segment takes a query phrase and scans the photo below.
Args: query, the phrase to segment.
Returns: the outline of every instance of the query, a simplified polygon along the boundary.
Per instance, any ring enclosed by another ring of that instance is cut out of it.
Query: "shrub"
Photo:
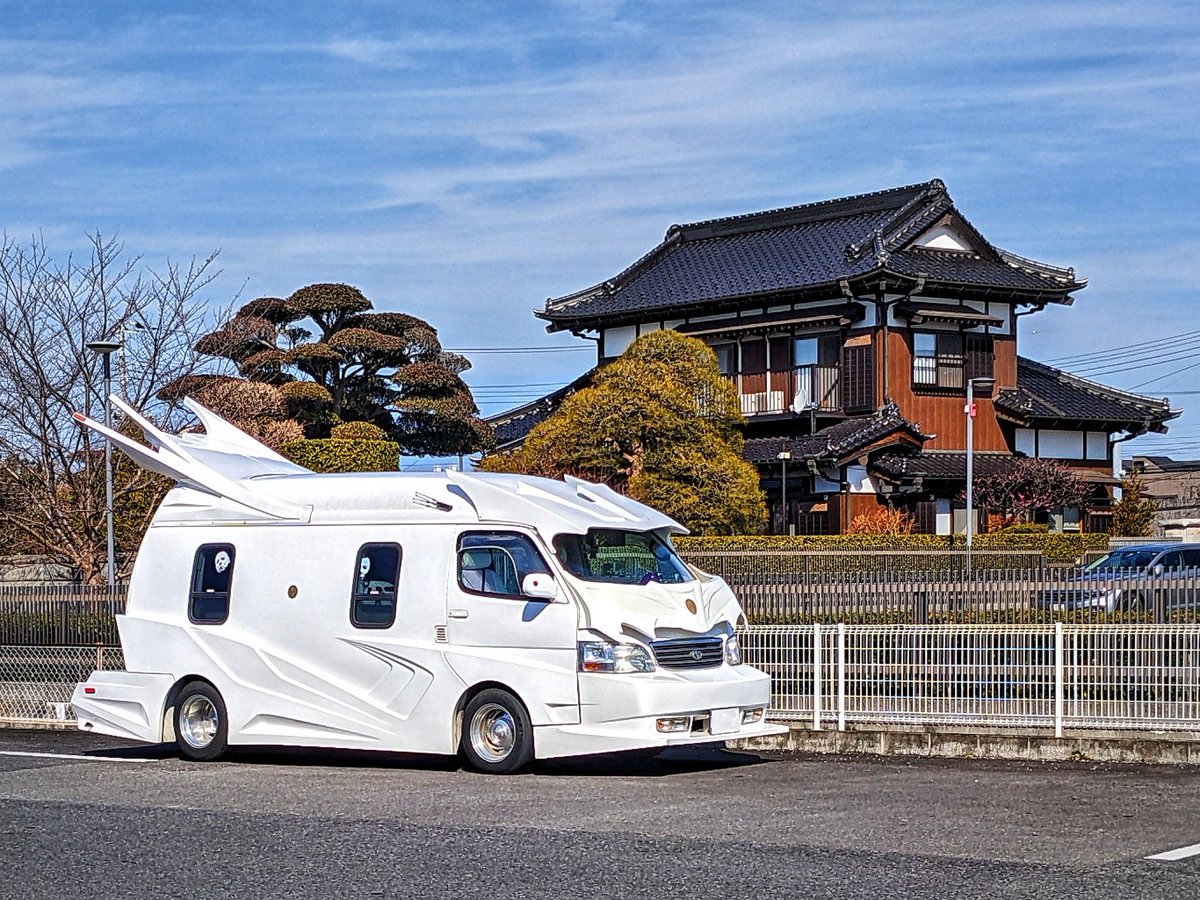
[[[383,429],[371,423],[364,421],[353,421],[341,423],[333,427],[331,433],[331,438],[338,440],[355,440],[382,441],[386,440],[386,434]]]
[[[291,442],[282,447],[280,452],[290,460],[315,472],[350,472],[395,471],[399,465],[400,448],[396,442],[380,440],[343,440],[331,439],[309,439]]]
[[[903,510],[886,507],[881,507],[856,516],[851,522],[849,532],[853,534],[892,535],[907,535],[912,533],[915,527],[915,521],[911,514]]]

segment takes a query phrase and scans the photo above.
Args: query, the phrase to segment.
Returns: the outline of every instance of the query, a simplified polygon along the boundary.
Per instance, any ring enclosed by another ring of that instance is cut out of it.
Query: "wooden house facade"
[[[1072,508],[1051,512],[1051,525],[1066,530],[1103,528],[1120,441],[1147,431],[1163,431],[1175,413],[1167,401],[1113,389],[1019,356],[1017,319],[1052,304],[1068,304],[1086,283],[1071,270],[1020,257],[992,245],[956,208],[941,180],[873,193],[670,228],[662,243],[617,276],[576,293],[548,300],[536,313],[551,331],[567,331],[597,341],[599,367],[620,355],[639,334],[669,328],[701,338],[714,349],[723,374],[737,386],[747,423],[745,457],[758,465],[772,512],[772,532],[835,533],[846,530],[854,517],[883,505],[907,509],[925,533],[949,533],[963,528],[968,382],[976,399],[972,445],[976,477],[1005,472],[1022,456],[1059,459],[1096,486],[1089,512]],[[490,419],[504,448],[517,445],[529,430],[590,377],[586,372],[578,381],[546,397]]]

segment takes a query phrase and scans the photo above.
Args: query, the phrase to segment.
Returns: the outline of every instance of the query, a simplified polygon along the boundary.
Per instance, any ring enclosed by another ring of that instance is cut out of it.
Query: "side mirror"
[[[1152,569],[1152,574],[1157,577],[1162,576],[1165,570],[1163,564],[1160,563],[1155,565]]]
[[[552,576],[542,573],[530,573],[523,578],[521,587],[523,596],[534,599],[553,601],[557,596],[557,584]]]

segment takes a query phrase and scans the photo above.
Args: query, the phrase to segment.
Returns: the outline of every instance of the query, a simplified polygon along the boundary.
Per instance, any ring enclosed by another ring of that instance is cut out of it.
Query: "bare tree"
[[[89,583],[102,579],[106,556],[103,444],[72,421],[73,411],[103,419],[104,411],[103,359],[84,345],[100,338],[121,341],[124,347],[113,356],[113,389],[159,422],[170,423],[177,411],[154,396],[161,386],[195,370],[198,361],[191,347],[208,328],[205,303],[199,296],[218,274],[214,254],[182,264],[167,262],[160,272],[145,266],[140,258],[126,256],[123,244],[95,233],[86,256],[55,260],[40,236],[25,244],[0,235],[0,482],[0,537],[9,545],[0,551],[41,553],[78,566]],[[121,516],[118,533],[127,552],[140,535],[164,484],[117,455],[114,504]]]

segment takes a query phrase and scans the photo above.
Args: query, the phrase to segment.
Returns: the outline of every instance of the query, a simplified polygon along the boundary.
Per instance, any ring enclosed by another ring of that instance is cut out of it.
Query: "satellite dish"
[[[796,392],[792,404],[792,411],[796,413],[801,413],[807,410],[814,408],[816,405],[812,397],[811,384],[809,379],[805,378],[797,382],[796,387]]]

